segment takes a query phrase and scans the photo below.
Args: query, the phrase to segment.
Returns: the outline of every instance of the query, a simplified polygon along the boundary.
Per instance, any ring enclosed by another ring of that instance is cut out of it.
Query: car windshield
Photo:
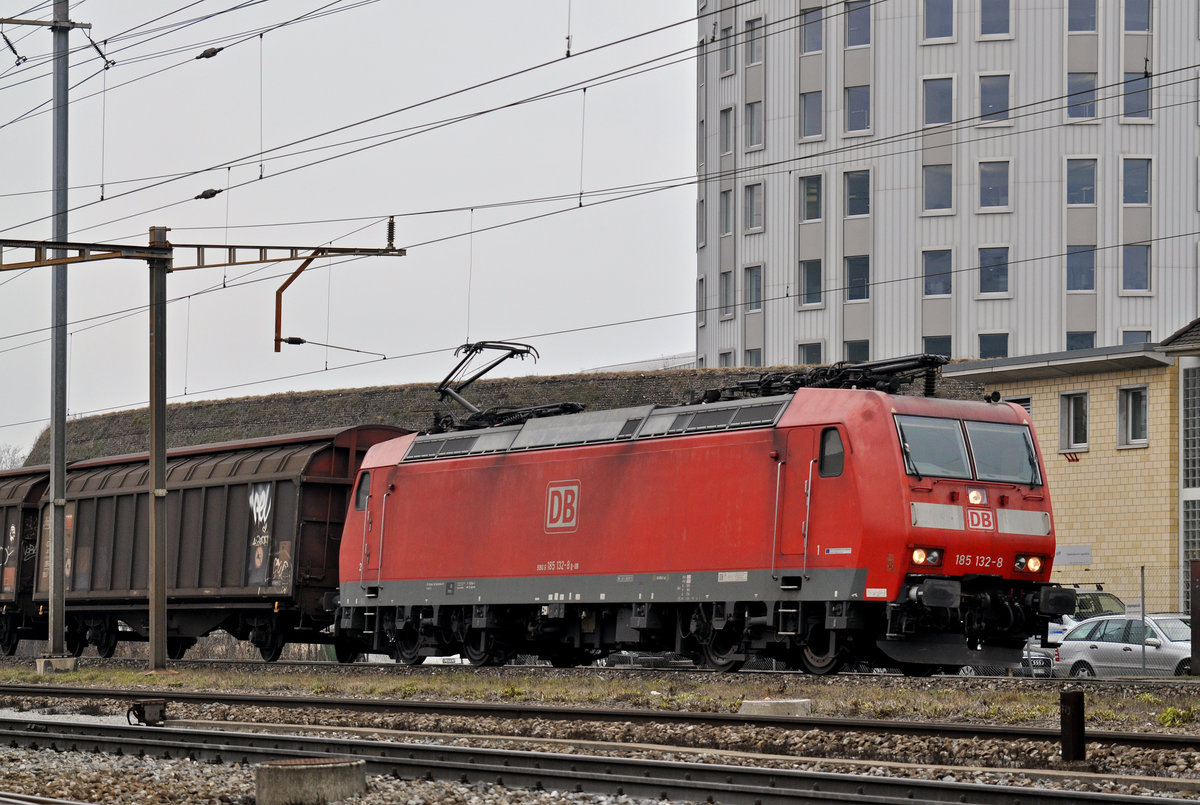
[[[914,475],[959,478],[971,478],[971,471],[961,427],[958,420],[939,418],[896,415],[896,421],[909,473]]]
[[[972,454],[975,459],[977,479],[985,481],[1009,482],[1033,486],[1040,485],[1040,474],[1028,426],[987,422],[967,421],[966,428]]]
[[[1190,642],[1191,638],[1190,618],[1157,618],[1153,621],[1169,640],[1176,642]]]

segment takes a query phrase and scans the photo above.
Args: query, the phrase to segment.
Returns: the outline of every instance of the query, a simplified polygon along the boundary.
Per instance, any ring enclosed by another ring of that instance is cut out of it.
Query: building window
[[[719,116],[719,147],[722,154],[731,153],[733,148],[734,133],[733,126],[733,108],[720,109]]]
[[[820,365],[822,362],[822,346],[820,342],[814,343],[804,343],[798,345],[798,365]]]
[[[870,360],[870,344],[869,340],[844,341],[844,360],[854,363],[860,363]]]
[[[1148,330],[1125,330],[1122,334],[1122,345],[1133,345],[1151,343],[1151,332]]]
[[[1124,118],[1145,119],[1150,117],[1150,99],[1151,79],[1142,72],[1129,72],[1124,74],[1123,101],[1122,115]]]
[[[732,235],[733,227],[732,190],[722,190],[719,196],[719,211],[720,217],[721,235]]]
[[[745,311],[762,311],[762,266],[750,266],[745,269],[744,285],[745,303]]]
[[[979,336],[980,359],[992,359],[1008,357],[1008,333],[981,333]]]
[[[1010,21],[1010,0],[980,0],[980,33],[981,37],[998,36],[1005,36],[1011,34]]]
[[[954,33],[953,0],[924,0],[924,36],[925,40],[953,38]]]
[[[1096,0],[1068,0],[1068,32],[1096,32]]]
[[[1004,247],[979,248],[979,294],[1003,294],[1009,291],[1009,276],[1008,269],[1009,249]]]
[[[863,170],[845,172],[846,216],[870,215],[870,171]]]
[[[1148,442],[1148,388],[1143,386],[1118,389],[1118,411],[1119,445],[1124,446],[1145,446]]]
[[[923,340],[923,350],[925,354],[940,355],[948,358],[951,357],[951,336],[926,336]]]
[[[1060,396],[1060,449],[1064,451],[1083,449],[1088,449],[1088,396],[1086,392],[1064,394]]]
[[[743,365],[749,367],[760,367],[762,364],[762,352],[761,348],[745,349],[745,356]]]
[[[819,53],[823,48],[823,8],[814,8],[801,13],[801,54]]]
[[[1093,159],[1067,159],[1067,205],[1095,205],[1095,189],[1097,160]]]
[[[1122,246],[1122,291],[1150,291],[1150,244],[1133,244]]]
[[[1151,0],[1124,0],[1124,31],[1129,32],[1149,32],[1151,28]]]
[[[801,137],[820,137],[823,133],[823,119],[822,92],[818,91],[800,93]]]
[[[953,205],[952,178],[952,165],[927,165],[922,167],[923,179],[923,210],[930,211],[951,210]]]
[[[801,211],[801,222],[819,221],[822,217],[822,177],[819,175],[800,177]]]
[[[845,47],[851,47],[869,45],[871,41],[870,31],[871,15],[871,0],[852,0],[845,4]]]
[[[720,352],[718,358],[720,367],[733,367],[733,353],[730,351],[723,351],[725,352]]]
[[[764,43],[762,25],[762,18],[747,21],[745,27],[746,65],[762,64],[764,56]]]
[[[1004,121],[1008,119],[1010,102],[1009,88],[1010,76],[1005,74],[1002,75],[983,75],[979,77],[980,101],[980,117],[982,122],[988,123]]]
[[[1032,397],[1028,396],[1018,396],[1016,397],[1006,397],[1004,401],[1016,404],[1022,407],[1028,414],[1032,415]]]
[[[732,271],[724,271],[720,273],[720,316],[725,317],[733,316],[734,311],[734,292]]]
[[[1066,348],[1068,351],[1085,349],[1091,349],[1095,347],[1095,331],[1077,331],[1075,332],[1067,332],[1066,337]]]
[[[761,231],[764,226],[765,203],[764,198],[764,189],[762,183],[757,183],[744,186],[744,223],[746,231]]]
[[[721,30],[721,37],[722,45],[720,70],[722,74],[727,74],[733,72],[735,64],[734,56],[733,27],[726,27]]]
[[[746,104],[745,112],[746,116],[746,146],[748,148],[763,147],[763,101],[754,101]]]
[[[705,243],[706,229],[705,206],[704,199],[699,199],[697,203],[697,243],[698,247],[702,247]]]
[[[697,281],[696,300],[697,326],[702,328],[706,323],[707,303],[704,277],[699,277]]]
[[[845,257],[846,283],[846,301],[852,301],[869,299],[870,291],[870,255],[865,255]]]
[[[923,252],[922,256],[923,262],[924,296],[941,296],[950,295],[952,290],[951,255],[951,250],[933,250]]]
[[[1151,160],[1142,158],[1128,158],[1123,160],[1123,188],[1122,193],[1123,203],[1127,205],[1144,205],[1150,203],[1151,178]]]
[[[924,96],[924,125],[937,125],[951,122],[953,118],[953,78],[933,78],[923,80]]]
[[[1067,291],[1095,291],[1095,245],[1067,246],[1066,264],[1067,274]]]
[[[823,303],[822,288],[822,261],[818,259],[800,261],[798,281],[801,305],[806,306],[819,305]]]
[[[1006,209],[1010,207],[1009,190],[1009,163],[1005,161],[983,161],[979,163],[980,185],[980,209]]]
[[[1093,72],[1068,73],[1067,80],[1068,99],[1067,116],[1071,119],[1085,119],[1096,118],[1096,96],[1097,74]]]
[[[845,88],[846,106],[845,126],[847,131],[865,131],[870,129],[870,85],[849,87]]]

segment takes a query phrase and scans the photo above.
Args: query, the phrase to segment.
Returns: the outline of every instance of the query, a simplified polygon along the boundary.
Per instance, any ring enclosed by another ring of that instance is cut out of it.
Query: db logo
[[[576,531],[579,506],[580,484],[578,480],[552,482],[548,485],[546,511],[546,520],[545,529],[547,533],[570,532]]]
[[[986,509],[973,509],[967,508],[967,522],[968,528],[975,530],[981,530],[994,531],[996,527],[993,511]]]

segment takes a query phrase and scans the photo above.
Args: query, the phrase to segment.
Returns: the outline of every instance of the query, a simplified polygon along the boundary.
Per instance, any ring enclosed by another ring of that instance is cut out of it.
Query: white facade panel
[[[870,45],[846,48],[846,18],[826,8],[822,51],[802,56],[796,3],[766,0],[743,6],[721,0],[719,29],[732,23],[736,49],[733,72],[721,75],[721,40],[712,41],[712,19],[700,18],[705,60],[703,104],[705,228],[696,260],[711,306],[719,305],[720,270],[733,270],[738,304],[730,322],[711,309],[697,328],[697,352],[712,367],[722,352],[743,356],[743,268],[763,265],[763,363],[794,364],[798,343],[821,343],[824,362],[843,359],[846,254],[870,253],[871,357],[880,358],[917,352],[932,332],[921,311],[937,311],[936,330],[949,326],[953,358],[980,358],[980,335],[1007,334],[1007,355],[1065,350],[1069,328],[1095,325],[1094,346],[1119,345],[1123,331],[1149,329],[1156,340],[1200,314],[1196,234],[1200,229],[1200,120],[1193,66],[1200,61],[1200,3],[1157,3],[1150,34],[1124,34],[1119,3],[1098,3],[1097,32],[1067,34],[1066,0],[1011,4],[1011,35],[980,39],[977,3],[957,2],[953,38],[924,41],[919,2],[874,4]],[[1149,116],[1127,117],[1122,84],[1133,51],[1153,76]],[[1093,230],[1096,248],[1091,289],[1067,291],[1066,247]],[[1131,236],[1150,242],[1150,289],[1122,287],[1122,247]],[[952,79],[951,122],[932,131],[924,124],[924,78]],[[1067,158],[1096,159],[1093,205],[1067,208]],[[1123,157],[1151,158],[1150,202],[1132,209],[1124,202]],[[922,252],[928,249],[951,251],[951,297],[925,295]],[[799,264],[823,240],[823,305],[800,305]],[[1068,117],[1068,71],[1096,71],[1093,117]],[[1008,118],[981,124],[980,78],[1008,76]],[[870,122],[866,132],[846,132],[846,82],[870,80]],[[952,165],[950,208],[925,212],[924,165]],[[869,218],[846,218],[845,171],[870,170]],[[748,80],[743,38],[746,19],[764,19],[762,76]],[[766,218],[762,231],[745,231],[743,187],[758,180],[765,183]],[[822,221],[804,225],[799,176],[822,175]],[[800,92],[822,91],[822,135],[801,139]],[[1008,162],[1007,205],[981,207],[981,188],[992,203],[1004,197],[1000,186],[981,186],[981,163]],[[745,103],[762,94],[765,145],[746,149]],[[1007,284],[990,270],[981,289],[980,249],[1008,249]],[[718,237],[720,188],[734,189],[735,221],[731,244]],[[735,141],[730,157],[719,156],[722,108],[733,109]],[[854,332],[863,332],[862,311],[855,311]]]

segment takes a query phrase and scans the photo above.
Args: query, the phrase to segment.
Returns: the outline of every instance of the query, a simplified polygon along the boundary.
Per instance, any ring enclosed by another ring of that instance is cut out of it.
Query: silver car
[[[1153,675],[1159,676],[1186,675],[1190,672],[1191,654],[1190,614],[1153,614],[1140,618],[1117,615],[1092,618],[1081,622],[1065,634],[1060,645],[1055,650],[1053,673],[1055,677],[1128,676]]]

